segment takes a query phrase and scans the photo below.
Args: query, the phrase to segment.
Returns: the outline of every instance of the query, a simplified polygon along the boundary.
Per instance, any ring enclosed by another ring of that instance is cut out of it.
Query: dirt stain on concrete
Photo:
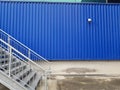
[[[65,70],[64,71],[64,72],[69,73],[85,73],[92,72],[96,72],[96,70],[94,69],[82,68],[69,68]]]
[[[69,78],[62,80],[57,80],[57,90],[120,90],[120,79],[112,79],[108,80],[102,79],[97,79],[82,77],[72,77],[74,78]]]

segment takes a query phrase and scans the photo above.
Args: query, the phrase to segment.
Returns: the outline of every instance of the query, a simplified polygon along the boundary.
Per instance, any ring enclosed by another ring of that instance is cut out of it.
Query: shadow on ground
[[[0,90],[9,90],[9,89],[5,87],[5,86],[0,83]]]

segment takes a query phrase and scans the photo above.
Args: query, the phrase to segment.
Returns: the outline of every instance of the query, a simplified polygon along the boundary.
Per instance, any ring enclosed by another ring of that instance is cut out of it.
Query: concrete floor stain
[[[91,78],[79,77],[75,77],[73,78],[68,78],[64,80],[58,80],[57,83],[58,85],[57,90],[120,90],[120,79],[112,79],[108,81],[103,79],[95,79]]]

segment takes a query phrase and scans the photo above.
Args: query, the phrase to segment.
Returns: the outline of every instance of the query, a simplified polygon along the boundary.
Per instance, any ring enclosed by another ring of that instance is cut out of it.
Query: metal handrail
[[[27,57],[26,56],[4,41],[2,39],[0,39],[0,42],[4,43],[6,45],[8,46],[8,48],[10,48],[24,57],[23,57],[26,58],[29,62],[32,62],[32,64],[35,64],[35,66],[39,67],[40,69],[42,69],[43,73],[40,74],[43,75],[45,74],[45,69],[43,68],[42,67],[31,60]],[[32,87],[23,81],[19,79],[18,77],[15,76],[14,74],[10,73],[8,77],[11,77],[12,76],[13,77],[14,76],[14,78],[18,78],[18,80],[20,80],[23,84],[26,84],[30,88],[30,90],[35,90]],[[30,64],[27,61],[22,61],[25,62],[26,65],[29,65],[31,67]],[[4,68],[0,67],[1,69],[6,70]],[[15,56],[20,58],[19,56]],[[4,46],[2,46],[2,49]],[[11,53],[9,53],[9,56]],[[14,54],[13,52],[12,54]],[[18,84],[20,85],[19,83]],[[21,58],[21,59],[23,59]],[[18,59],[19,60],[19,59]],[[9,64],[10,65],[10,64]],[[7,75],[7,74],[6,74]],[[14,80],[14,79],[13,79]]]
[[[12,49],[18,53],[31,62],[41,69],[45,71],[45,69],[39,65],[37,64],[33,61],[20,52],[7,43],[1,39],[0,40],[2,42]]]
[[[38,54],[37,53],[26,46],[19,41],[17,40],[13,37],[1,29],[0,28],[0,32],[4,33],[5,34],[12,39],[24,47],[29,50],[37,56],[41,58],[47,62],[50,63],[50,62],[40,55]]]
[[[45,77],[45,90],[47,90],[47,81],[46,83],[47,79],[47,75],[50,74],[50,62],[48,61],[44,58],[29,48],[14,38],[5,32],[1,29],[0,30],[0,45],[3,46],[4,49],[8,49],[6,50],[8,51],[10,55],[9,58],[9,77],[11,77],[11,55],[14,53],[19,56],[17,57],[20,58],[23,60],[27,60],[27,65],[29,65],[31,69],[31,65],[35,65],[35,67],[33,66],[34,69],[38,69],[41,70],[41,75]],[[44,64],[43,64],[44,66],[41,65],[39,65],[35,62],[32,60],[39,60],[44,61]],[[45,65],[48,65],[46,67],[44,67]],[[46,68],[48,66],[47,70]],[[27,54],[26,52],[27,50]]]
[[[16,43],[14,44],[16,44],[21,47],[23,47],[20,49],[25,49],[26,51],[30,51],[27,53],[28,55],[29,53],[30,52],[30,54],[43,61],[44,61],[45,65],[46,63],[49,68],[47,69],[50,69],[50,62],[40,55],[38,54],[37,53],[26,46],[19,41],[15,39],[15,38],[8,34],[4,31],[1,29],[0,30],[1,39],[4,40],[4,37],[10,38],[9,39],[12,41]],[[31,59],[31,58],[26,55],[27,57]],[[2,35],[4,36],[3,38]]]

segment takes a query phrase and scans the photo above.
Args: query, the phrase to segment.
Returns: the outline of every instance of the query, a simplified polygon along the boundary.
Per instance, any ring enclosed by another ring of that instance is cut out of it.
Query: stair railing
[[[20,75],[16,76],[17,73],[18,75],[17,70],[14,72],[14,75],[11,70],[12,63],[11,59],[12,61],[12,58],[16,58],[18,62],[19,61],[23,61],[25,66],[30,69],[36,70],[34,71],[37,72],[41,73],[41,76],[44,76],[45,71],[46,70],[42,69],[43,68],[38,65],[39,69],[34,69],[36,68],[30,66],[32,65],[27,61],[29,61],[27,57],[22,54],[20,52],[11,46],[7,43],[1,39],[0,40],[0,46],[3,48],[8,52],[9,52],[8,55],[9,53],[9,61],[8,68],[9,66],[8,71],[7,73],[5,69],[5,67],[4,69],[1,65],[0,69],[5,72],[4,74],[9,76],[9,77],[13,78],[13,81],[15,81],[15,79],[28,87],[29,87],[29,90],[34,90],[34,88],[32,88],[29,84],[25,83],[22,79],[23,79],[23,77],[20,79],[19,80]],[[17,55],[17,53],[18,53],[21,54],[22,57],[18,56]],[[22,69],[20,73],[23,74],[24,74],[23,70]],[[21,86],[22,85],[16,82],[18,84]],[[20,65],[18,68],[20,69]],[[10,50],[10,52],[8,51]],[[17,52],[16,54],[15,52],[16,52]],[[36,67],[36,64],[35,65]]]
[[[44,58],[29,48],[14,38],[2,30],[0,28],[0,43],[1,47],[8,51],[10,53],[9,64],[9,76],[11,76],[11,57],[14,55],[18,58],[25,62],[27,65],[28,66],[33,69],[37,72],[38,72],[44,76],[45,80],[45,89],[43,90],[47,90],[47,80],[46,82],[48,74],[50,74],[50,62],[48,61]],[[38,61],[40,62],[37,62]],[[40,64],[37,64],[38,63]]]
[[[1,29],[0,30],[0,38],[4,41],[9,44],[13,47],[20,52],[33,61],[37,62],[38,63],[37,61],[39,61],[39,66],[40,64],[42,68],[43,67],[45,70],[49,70],[50,68],[50,62],[43,57],[38,54],[34,51],[29,48],[14,38],[5,32]]]
[[[18,79],[21,83],[26,84],[27,88],[28,86],[30,90],[34,90],[34,88],[33,88],[29,85],[22,81],[23,80]],[[10,78],[6,73],[0,72],[2,73],[9,78]],[[12,77],[17,78],[19,77],[14,76],[16,75],[11,74]],[[20,84],[13,79],[12,80],[18,84],[22,87]],[[1,69],[5,71],[6,70],[2,67],[0,67]]]

